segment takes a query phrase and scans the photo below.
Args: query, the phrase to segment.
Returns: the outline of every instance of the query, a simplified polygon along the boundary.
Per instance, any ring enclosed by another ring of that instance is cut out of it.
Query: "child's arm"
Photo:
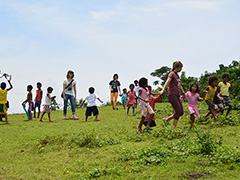
[[[230,91],[233,91],[232,82],[230,80],[229,82],[231,86],[229,88]]]
[[[157,93],[150,91],[150,94],[153,95],[159,95],[159,93]]]
[[[8,80],[8,82],[10,86],[11,87],[6,90],[9,91],[13,88],[13,87],[10,80]]]
[[[147,103],[150,101],[148,100],[147,100],[142,97],[141,96],[142,92],[143,91],[139,90],[138,98],[143,101]]]
[[[198,100],[203,101],[204,99],[203,98],[199,96],[198,99]]]
[[[22,105],[24,105],[28,102],[31,102],[31,94],[29,92],[27,95],[27,99],[24,101],[23,101]]]
[[[222,101],[223,101],[223,98],[221,96],[221,92],[219,93],[216,91],[215,95]]]
[[[75,97],[74,95],[74,100],[75,102],[77,97],[76,84],[73,85],[74,89],[74,91]]]
[[[209,87],[207,87],[204,91],[203,89],[203,93],[207,93],[209,91]]]
[[[102,104],[103,102],[100,98],[97,98]]]
[[[83,106],[86,100],[83,100],[80,106],[81,108]]]
[[[50,97],[52,96],[48,93],[47,92],[47,96],[52,100],[56,98],[56,96]]]
[[[165,90],[169,85],[172,80],[172,77],[168,76],[167,80],[164,85],[162,89],[159,93],[159,95],[162,95],[163,94]]]
[[[118,88],[120,94],[121,96],[121,90],[119,85]]]
[[[181,84],[180,89],[182,93],[182,95],[185,99],[185,92],[182,86]]]

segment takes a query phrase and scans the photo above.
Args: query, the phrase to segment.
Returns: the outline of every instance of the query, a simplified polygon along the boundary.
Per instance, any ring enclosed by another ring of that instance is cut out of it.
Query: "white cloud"
[[[166,4],[167,7],[170,7],[178,9],[184,9],[188,8],[201,9],[212,10],[216,10],[218,8],[219,4],[215,1],[201,1],[185,0],[180,0],[182,1],[178,1],[167,3]]]

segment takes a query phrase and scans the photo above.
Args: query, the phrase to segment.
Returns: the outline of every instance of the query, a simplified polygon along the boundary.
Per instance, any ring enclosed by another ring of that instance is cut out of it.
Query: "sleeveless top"
[[[41,94],[42,90],[41,88],[40,90],[36,90],[36,99],[37,101],[41,101],[42,97],[42,92]]]

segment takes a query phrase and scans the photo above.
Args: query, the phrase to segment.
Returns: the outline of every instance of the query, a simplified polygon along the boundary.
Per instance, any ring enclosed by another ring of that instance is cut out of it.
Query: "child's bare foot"
[[[95,119],[95,121],[100,121],[100,119]]]
[[[45,122],[42,120],[40,120],[40,122]]]
[[[138,129],[137,134],[142,134],[142,133],[141,129]]]
[[[129,116],[128,112],[127,115],[128,116]]]
[[[28,120],[31,121],[32,121],[32,119]]]
[[[146,130],[153,130],[150,126],[146,126]]]
[[[7,120],[6,123],[6,124],[10,124]]]
[[[208,116],[204,115],[204,120],[207,121],[207,117]]]
[[[219,121],[219,119],[217,118],[213,118],[217,121]]]
[[[49,122],[54,122],[51,120],[49,120]]]
[[[136,116],[136,114],[133,114],[133,116]]]

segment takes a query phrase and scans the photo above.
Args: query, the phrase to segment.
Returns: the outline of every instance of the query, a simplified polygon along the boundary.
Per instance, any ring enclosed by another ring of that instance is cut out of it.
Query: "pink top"
[[[131,89],[128,93],[128,97],[129,99],[127,103],[128,104],[132,104],[130,105],[136,104],[135,97],[135,91],[131,91]]]
[[[149,100],[149,94],[150,94],[148,89],[146,88],[147,89],[140,87],[139,91],[140,89],[142,93],[141,92],[141,97],[146,100]],[[147,106],[150,104],[148,103],[147,103],[144,101],[140,99],[140,101],[139,105],[142,106]]]
[[[199,97],[201,96],[197,93],[193,96],[189,90],[186,94],[185,94],[188,101],[188,105],[191,106],[197,106],[197,102],[198,98]]]
[[[168,77],[171,77],[172,79],[169,85],[168,91],[168,95],[175,95],[180,96],[180,91],[181,81],[179,77],[176,73],[172,71],[172,72],[169,73]]]

